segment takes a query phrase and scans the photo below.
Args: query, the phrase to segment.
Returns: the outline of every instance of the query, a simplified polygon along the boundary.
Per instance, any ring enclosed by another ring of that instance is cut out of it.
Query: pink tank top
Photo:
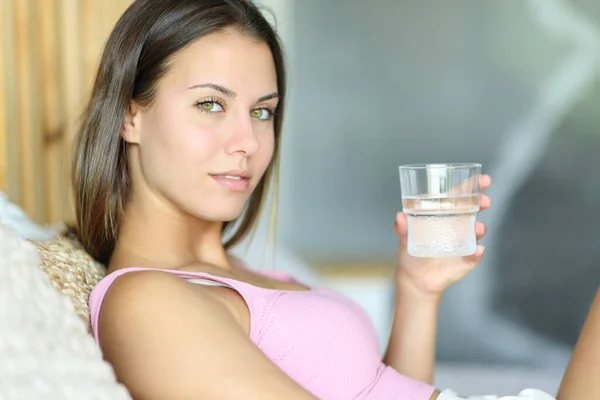
[[[369,317],[358,304],[336,292],[322,288],[313,288],[303,291],[266,289],[239,281],[203,273],[168,270],[160,270],[176,275],[193,283],[215,283],[235,289],[246,302],[250,313],[250,340],[270,359],[295,381],[318,398],[324,400],[347,400],[352,399],[375,400],[428,400],[434,391],[434,387],[404,376],[382,362],[377,333]],[[157,269],[135,267],[118,270],[108,275],[97,284],[91,293],[89,301],[92,328],[95,337],[98,342],[98,320],[103,299],[109,287],[117,277],[129,272]],[[288,275],[280,272],[268,274],[260,272],[280,280],[295,281]]]

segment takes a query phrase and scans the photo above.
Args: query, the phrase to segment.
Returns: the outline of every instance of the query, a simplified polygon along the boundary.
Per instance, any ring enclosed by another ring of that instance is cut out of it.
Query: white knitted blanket
[[[97,399],[118,400],[131,398],[123,386],[117,383],[112,369],[102,358],[100,350],[76,313],[70,300],[54,289],[47,275],[39,268],[40,260],[36,248],[7,227],[0,224],[0,400],[74,400]]]

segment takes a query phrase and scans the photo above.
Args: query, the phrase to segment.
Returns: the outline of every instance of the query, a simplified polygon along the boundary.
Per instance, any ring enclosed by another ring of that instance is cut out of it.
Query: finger
[[[394,226],[395,230],[398,235],[406,235],[407,231],[407,220],[406,216],[404,212],[398,212],[396,216],[396,218]]]
[[[402,246],[406,246],[407,240],[407,219],[405,213],[401,212],[399,212],[398,214],[397,212],[396,220],[394,226],[396,232],[399,237],[400,243]]]
[[[484,223],[480,221],[476,221],[475,227],[475,231],[477,239],[478,240],[484,237],[486,233],[487,229]]]
[[[480,210],[484,210],[490,207],[491,203],[491,198],[487,195],[485,194],[481,194],[480,197]]]
[[[472,255],[463,257],[463,261],[474,266],[481,262],[482,259],[485,251],[485,247],[482,245],[478,245],[477,248],[476,253]]]
[[[484,191],[491,185],[492,181],[491,176],[486,174],[482,174],[480,178],[480,187],[481,191]]]
[[[481,178],[479,175],[474,175],[470,177],[461,181],[454,186],[449,190],[446,193],[450,195],[459,195],[469,193],[477,193],[477,187],[480,186],[479,182]]]
[[[492,181],[491,176],[484,174],[479,175],[474,175],[468,178],[463,180],[453,187],[447,193],[451,195],[456,194],[475,193],[478,186],[479,186],[480,191],[484,191],[490,186]]]

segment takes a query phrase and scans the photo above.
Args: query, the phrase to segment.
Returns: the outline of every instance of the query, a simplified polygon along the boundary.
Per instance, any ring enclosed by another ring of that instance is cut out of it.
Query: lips
[[[234,180],[248,180],[245,178],[240,176],[232,175],[214,175],[217,177]]]
[[[211,177],[217,182],[228,189],[238,192],[243,192],[247,190],[249,186],[250,174],[246,171],[229,171],[221,173],[215,174],[211,174]]]

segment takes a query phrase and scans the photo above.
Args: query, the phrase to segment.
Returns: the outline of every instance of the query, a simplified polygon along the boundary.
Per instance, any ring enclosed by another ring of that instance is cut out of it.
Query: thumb
[[[407,233],[407,218],[405,213],[403,212],[398,212],[396,216],[396,220],[394,226],[395,231],[399,238],[402,243],[406,243]]]

